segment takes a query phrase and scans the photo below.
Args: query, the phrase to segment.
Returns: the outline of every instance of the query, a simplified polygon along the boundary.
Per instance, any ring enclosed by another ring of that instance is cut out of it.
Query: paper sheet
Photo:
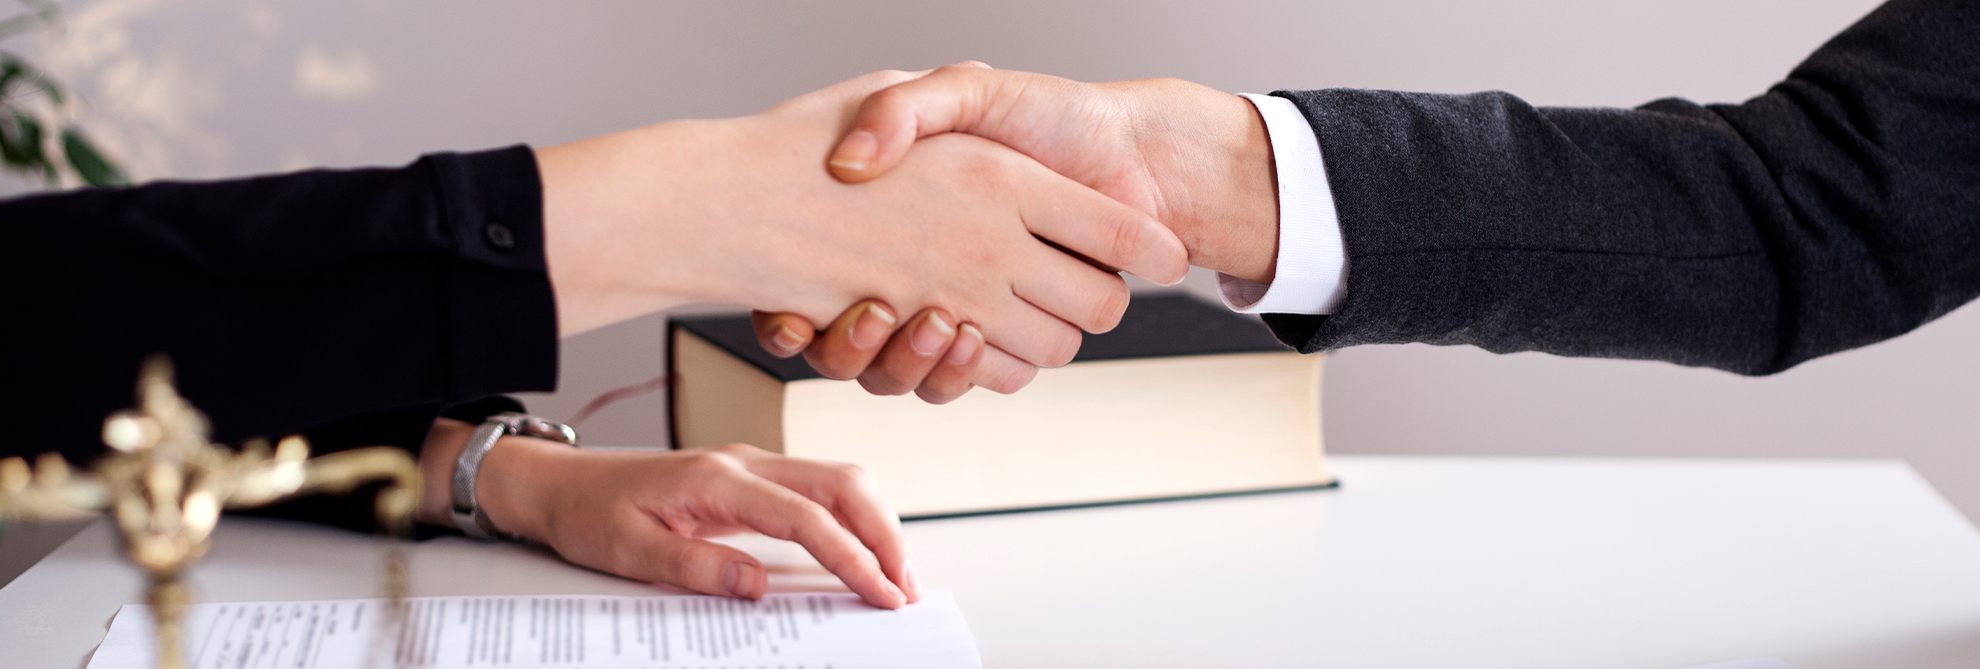
[[[977,669],[982,666],[972,638],[949,590],[928,591],[921,602],[896,611],[872,608],[850,594],[801,593],[765,596],[760,602],[701,596],[621,597],[593,596],[441,597],[406,599],[406,624],[390,630],[380,622],[386,599],[198,604],[188,607],[184,641],[189,667],[197,669],[313,669],[539,667],[638,668],[762,667],[788,669]],[[149,606],[127,605],[120,610],[87,669],[151,669],[155,655]]]

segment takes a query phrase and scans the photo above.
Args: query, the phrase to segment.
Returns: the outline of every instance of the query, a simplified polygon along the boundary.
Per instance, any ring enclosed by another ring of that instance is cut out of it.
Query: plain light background
[[[915,2],[392,0],[298,3],[263,0],[93,0],[64,2],[68,23],[61,36],[8,41],[38,56],[90,98],[84,121],[143,178],[211,178],[320,166],[404,164],[425,151],[477,149],[524,142],[540,146],[669,119],[739,115],[874,68],[917,69],[968,59],[1088,80],[1175,76],[1236,93],[1340,86],[1452,92],[1502,88],[1544,105],[1636,105],[1663,96],[1735,102],[1762,92],[1823,41],[1874,7],[1871,0],[1330,0]],[[1980,310],[1970,306],[1911,335],[1760,379],[1657,363],[1580,360],[1416,345],[1345,350],[1330,360],[1324,389],[1327,448],[1341,453],[1891,457],[1907,459],[1973,519],[1980,516]],[[560,392],[527,398],[543,414],[564,418],[600,392],[648,380],[663,371],[662,320],[654,316],[566,340]],[[663,395],[650,393],[612,406],[582,427],[591,443],[662,446],[666,438]],[[1211,281],[1199,272],[1189,285],[1207,294]]]

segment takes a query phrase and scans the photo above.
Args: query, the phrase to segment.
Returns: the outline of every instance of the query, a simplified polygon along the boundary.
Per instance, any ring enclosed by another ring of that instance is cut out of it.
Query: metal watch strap
[[[574,445],[578,442],[575,430],[565,425],[518,413],[506,412],[490,417],[471,434],[456,461],[452,477],[450,514],[456,527],[469,536],[484,540],[495,539],[523,541],[522,537],[497,530],[478,502],[477,486],[480,464],[501,438],[512,434],[539,438]]]

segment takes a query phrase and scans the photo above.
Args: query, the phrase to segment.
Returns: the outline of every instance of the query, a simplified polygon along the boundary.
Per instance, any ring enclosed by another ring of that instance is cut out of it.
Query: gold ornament
[[[160,669],[183,669],[181,634],[182,614],[191,597],[181,578],[185,569],[205,554],[222,510],[257,507],[293,497],[319,493],[342,494],[371,481],[387,481],[375,500],[378,522],[396,537],[409,537],[419,489],[417,465],[405,451],[386,447],[365,448],[309,459],[307,442],[300,436],[286,436],[271,450],[265,440],[249,440],[238,453],[211,442],[208,419],[175,391],[171,363],[161,354],[145,360],[137,384],[137,408],[113,413],[104,423],[103,439],[115,452],[99,460],[88,473],[74,474],[60,454],[42,454],[32,468],[19,456],[0,461],[0,519],[35,521],[86,518],[108,510],[117,525],[127,557],[148,575],[147,602],[153,607]],[[407,591],[403,554],[395,545],[386,567],[387,594],[397,603]]]

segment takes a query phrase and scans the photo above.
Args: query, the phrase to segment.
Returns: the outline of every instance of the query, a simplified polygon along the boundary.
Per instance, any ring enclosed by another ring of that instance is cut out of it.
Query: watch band
[[[481,463],[501,438],[512,434],[539,438],[575,446],[579,437],[574,429],[566,425],[519,413],[505,412],[490,417],[471,434],[456,461],[452,477],[450,514],[455,526],[470,537],[486,540],[497,539],[521,542],[525,538],[496,529],[478,502],[478,474]]]

